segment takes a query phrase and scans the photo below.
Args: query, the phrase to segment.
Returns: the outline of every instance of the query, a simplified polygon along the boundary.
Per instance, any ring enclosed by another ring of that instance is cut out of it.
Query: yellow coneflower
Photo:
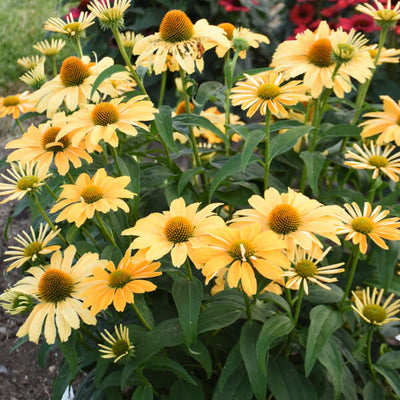
[[[319,255],[319,248],[315,247],[309,252],[305,251],[303,248],[297,247],[291,259],[292,266],[283,275],[289,278],[286,283],[286,287],[298,290],[302,287],[304,288],[304,292],[308,295],[308,286],[310,282],[314,283],[327,290],[331,288],[325,284],[328,283],[336,282],[338,278],[329,278],[325,276],[344,272],[344,268],[338,268],[345,264],[343,262],[322,267],[316,267],[325,257],[331,249],[331,246],[325,250],[322,255]]]
[[[154,119],[154,114],[158,112],[153,106],[152,101],[146,100],[147,96],[139,95],[134,97],[125,103],[122,102],[123,98],[118,98],[114,99],[109,102],[102,102],[98,104],[92,104],[86,105],[65,119],[67,124],[63,127],[56,138],[61,139],[66,135],[71,135],[72,144],[76,145],[85,138],[87,148],[90,152],[94,151],[99,142],[102,140],[114,147],[118,147],[118,141],[117,130],[132,136],[137,136],[137,130],[135,126],[148,131],[149,129],[142,121],[150,121]]]
[[[28,71],[20,77],[20,80],[29,85],[35,90],[38,90],[47,80],[45,73],[44,65],[44,61],[32,69]]]
[[[107,309],[112,302],[115,309],[120,312],[124,311],[126,304],[134,303],[134,293],[141,293],[153,291],[158,287],[147,279],[163,274],[156,270],[161,266],[159,262],[146,261],[142,250],[138,255],[131,256],[131,249],[128,249],[116,268],[112,261],[108,262],[104,268],[99,267],[95,267],[92,272],[92,276],[84,280],[86,286],[80,297],[84,300],[83,306],[90,309],[91,314],[95,315],[101,311]]]
[[[61,247],[57,245],[48,245],[57,235],[60,231],[60,230],[48,232],[50,228],[49,225],[40,223],[39,230],[37,236],[32,226],[30,228],[30,234],[24,231],[23,231],[14,238],[21,246],[9,246],[7,252],[6,250],[3,255],[12,256],[3,260],[6,262],[12,262],[6,271],[21,267],[26,262],[30,260],[35,261],[39,255],[44,255],[53,253]]]
[[[5,311],[9,314],[13,315],[29,313],[32,309],[34,305],[34,300],[32,296],[16,291],[13,289],[6,289],[0,296],[0,304]]]
[[[342,208],[335,205],[325,206],[317,201],[308,197],[289,188],[287,193],[280,193],[274,188],[270,188],[264,192],[264,197],[253,195],[248,201],[253,208],[249,209],[240,210],[235,213],[233,221],[244,226],[249,223],[258,222],[261,226],[263,230],[268,230],[274,232],[281,238],[286,241],[289,255],[293,254],[296,244],[309,252],[315,244],[316,246],[323,247],[316,235],[328,238],[338,244],[341,244],[336,234],[337,227],[340,222],[338,215]]]
[[[44,55],[48,57],[50,57],[58,55],[59,53],[64,47],[66,43],[64,40],[60,39],[51,39],[51,41],[46,40],[38,42],[32,46],[35,49]]]
[[[34,69],[37,65],[42,63],[45,61],[45,57],[36,55],[35,56],[27,57],[25,57],[17,59],[17,63],[23,67],[24,69],[29,70]]]
[[[396,147],[394,146],[386,145],[382,150],[382,147],[371,142],[370,145],[370,149],[364,142],[363,146],[363,150],[356,142],[353,146],[357,153],[349,151],[345,154],[345,158],[352,161],[346,161],[344,164],[356,169],[368,169],[373,170],[372,178],[376,179],[381,172],[386,175],[395,182],[399,182],[400,168],[400,152],[393,153]]]
[[[80,141],[74,146],[72,143],[72,139],[71,135],[67,135],[57,140],[56,138],[61,129],[65,124],[65,116],[64,112],[55,114],[52,120],[38,126],[31,125],[21,138],[8,142],[5,148],[18,149],[9,154],[7,161],[10,162],[14,161],[27,162],[34,161],[41,167],[49,168],[53,161],[60,175],[64,175],[70,170],[70,162],[76,169],[82,165],[81,158],[90,163],[94,160],[86,151],[86,145],[84,141]]]
[[[27,91],[17,94],[4,97],[0,97],[0,118],[4,117],[11,114],[14,119],[19,118],[20,114],[26,113],[28,112],[35,111],[35,103],[33,99],[31,94]]]
[[[41,113],[47,110],[47,116],[52,117],[60,105],[64,102],[68,110],[73,111],[79,106],[87,103],[90,98],[92,86],[98,75],[107,68],[113,65],[113,61],[110,57],[106,57],[96,63],[90,62],[90,58],[85,56],[81,59],[73,56],[65,59],[62,64],[59,75],[47,82],[37,91],[31,95],[37,102],[37,111]],[[99,100],[99,96],[96,92],[92,98],[95,102]],[[98,89],[101,93],[105,83],[103,82]]]
[[[338,227],[337,234],[347,234],[344,240],[352,240],[353,244],[358,245],[362,254],[365,254],[367,250],[367,236],[380,247],[387,250],[389,248],[382,239],[395,240],[400,240],[400,218],[394,217],[384,219],[390,212],[387,210],[381,211],[382,207],[378,205],[373,211],[370,203],[364,202],[363,213],[357,203],[353,202],[352,204],[344,204],[346,211],[342,210],[339,214],[344,226]]]
[[[71,184],[62,185],[62,191],[57,202],[50,211],[52,213],[62,210],[56,219],[56,223],[66,219],[69,223],[74,223],[79,227],[88,219],[93,218],[95,211],[107,213],[111,210],[116,211],[120,208],[126,212],[129,212],[129,208],[123,198],[132,199],[135,194],[124,188],[130,183],[130,177],[122,176],[115,178],[108,176],[104,168],[100,168],[91,179],[88,174],[84,173],[80,174],[75,183]]]
[[[371,295],[369,286],[360,293],[352,291],[353,297],[352,301],[355,303],[352,307],[355,312],[365,321],[369,324],[378,326],[383,325],[391,321],[399,321],[400,319],[394,316],[400,311],[400,299],[391,302],[395,294],[391,294],[381,306],[382,297],[383,299],[384,289],[379,290],[375,287],[374,287]]]
[[[34,162],[27,163],[24,165],[19,162],[17,163],[11,163],[11,169],[6,170],[9,176],[0,173],[0,176],[9,183],[0,183],[0,196],[9,196],[0,202],[0,204],[13,200],[20,200],[27,194],[37,190],[37,188],[43,185],[45,179],[51,176],[51,173],[48,173],[48,167],[40,167]]]
[[[134,346],[131,344],[129,336],[129,328],[120,324],[119,327],[115,326],[115,338],[107,329],[100,333],[102,337],[109,345],[99,344],[101,356],[102,358],[107,359],[114,358],[114,363],[121,361],[125,361],[132,357],[134,353]]]
[[[139,236],[131,243],[131,248],[136,249],[147,249],[146,256],[146,260],[155,260],[159,259],[169,252],[171,253],[172,264],[176,267],[180,267],[186,260],[188,256],[192,259],[194,247],[198,244],[200,238],[209,232],[211,229],[226,226],[221,217],[214,215],[213,210],[221,204],[211,204],[197,212],[200,203],[194,203],[187,206],[183,198],[172,200],[169,211],[161,213],[153,213],[146,217],[139,219],[134,227],[123,231],[121,235],[128,235]]]
[[[230,44],[223,29],[209,24],[206,19],[202,19],[193,24],[187,15],[182,10],[172,10],[167,12],[163,19],[158,32],[143,39],[136,43],[133,53],[139,55],[137,63],[141,64],[146,60],[147,64],[152,65],[156,74],[159,74],[167,69],[169,63],[173,65],[177,65],[189,74],[193,73],[196,67],[201,72],[204,67],[203,53],[218,44],[222,45],[229,48]]]
[[[120,33],[121,38],[121,42],[124,47],[127,51],[127,55],[131,55],[133,51],[133,49],[136,43],[144,38],[144,35],[140,34],[137,34],[133,31],[126,31]]]
[[[381,65],[383,63],[399,63],[400,49],[395,49],[393,48],[387,49],[384,47],[382,47],[381,51],[377,65]],[[370,54],[371,58],[375,61],[378,51],[378,47],[377,43],[372,45],[366,46],[366,48]]]
[[[77,21],[74,20],[72,13],[66,16],[66,21],[58,17],[53,17],[48,19],[45,24],[44,29],[64,34],[70,36],[68,37],[77,38],[84,37],[86,29],[90,26],[94,24],[95,16],[91,13],[85,12],[81,12],[79,16]]]
[[[400,18],[400,3],[397,2],[393,9],[391,5],[391,0],[388,0],[386,4],[386,9],[378,0],[374,0],[375,6],[374,8],[371,4],[366,3],[362,4],[356,6],[356,10],[360,12],[370,16],[374,19],[377,24],[383,27],[390,27],[395,25]]]
[[[283,85],[284,78],[283,74],[273,71],[269,71],[264,73],[252,76],[247,74],[243,75],[248,79],[239,82],[231,89],[232,95],[230,96],[233,105],[240,105],[243,110],[248,110],[246,115],[251,118],[258,110],[262,115],[266,115],[267,109],[273,114],[279,117],[285,117],[288,115],[284,106],[294,105],[301,101],[306,99],[305,92],[306,88],[301,83],[301,81],[291,81]]]
[[[364,114],[363,117],[371,119],[365,121],[358,125],[364,128],[361,133],[361,137],[370,137],[379,134],[376,140],[376,144],[382,144],[394,141],[400,147],[400,127],[399,123],[400,119],[400,100],[397,104],[391,97],[385,95],[380,97],[383,102],[383,111],[377,112],[372,112]]]
[[[27,319],[17,332],[18,338],[29,334],[29,340],[37,343],[44,324],[44,337],[48,344],[54,344],[57,332],[61,342],[67,341],[71,333],[71,329],[78,329],[80,325],[80,318],[85,324],[96,325],[96,320],[87,309],[83,308],[79,296],[84,286],[82,282],[90,273],[93,268],[98,265],[102,265],[107,261],[99,260],[98,254],[86,253],[72,266],[76,250],[75,246],[71,245],[64,250],[64,257],[59,250],[53,254],[49,265],[41,267],[32,267],[26,272],[30,275],[21,280],[15,285],[14,290],[33,296],[40,302],[35,306]]]
[[[254,48],[258,48],[261,43],[269,44],[270,42],[269,38],[264,35],[252,32],[250,29],[242,27],[236,27],[229,23],[218,24],[218,26],[225,30],[228,40],[229,38],[230,43],[230,47],[226,47],[223,45],[217,45],[215,50],[218,57],[223,57],[228,50],[232,47],[235,51],[239,51],[239,56],[242,60],[246,57],[247,51],[250,47]]]
[[[110,0],[94,0],[88,5],[88,9],[99,19],[100,25],[102,29],[110,29],[119,28],[124,26],[124,13],[130,6],[132,0],[114,0],[110,5]]]
[[[194,254],[193,259],[196,265],[201,267],[201,272],[206,278],[206,285],[223,268],[228,267],[227,280],[229,287],[237,287],[240,281],[243,289],[246,294],[251,296],[257,293],[257,282],[255,274],[255,269],[263,276],[272,280],[277,280],[282,276],[283,272],[282,268],[288,268],[290,263],[287,257],[283,254],[282,250],[286,248],[285,242],[272,232],[262,232],[259,224],[254,223],[240,228],[230,227],[222,227],[216,230],[212,230],[204,236],[194,250]]]

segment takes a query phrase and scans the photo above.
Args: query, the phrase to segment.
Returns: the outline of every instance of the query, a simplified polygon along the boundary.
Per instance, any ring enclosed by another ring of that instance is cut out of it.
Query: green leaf
[[[159,109],[159,113],[155,114],[155,125],[159,134],[163,141],[173,152],[177,152],[178,148],[173,138],[172,114],[170,106],[161,106]]]
[[[319,356],[318,355],[318,359],[321,363],[327,370],[330,378],[332,382],[334,389],[334,400],[338,400],[342,391],[343,375],[343,367],[342,369],[343,361],[340,352],[334,340],[330,338],[323,347]]]
[[[305,364],[305,371],[306,377],[310,374],[315,362],[323,347],[330,337],[342,324],[342,318],[340,313],[325,305],[318,305],[311,310],[310,315],[310,326],[308,332],[306,347]]]
[[[219,170],[215,175],[211,185],[209,196],[211,197],[212,195],[218,187],[221,182],[228,177],[232,176],[241,170],[241,154],[239,153],[234,156],[228,159],[228,160]],[[249,163],[253,163],[257,161],[257,157],[253,156],[250,160]]]
[[[204,400],[206,399],[203,388],[199,385],[197,386],[192,385],[186,381],[182,381],[178,380],[173,383],[170,390],[169,396],[169,400]]]
[[[227,60],[224,64],[223,70],[226,83],[226,84],[230,89],[233,85],[233,74],[232,67],[233,65],[232,60]]]
[[[259,400],[265,400],[267,387],[267,382],[264,373],[257,363],[253,361],[257,359],[256,343],[261,328],[253,322],[247,321],[242,328],[240,338],[240,352],[246,368],[249,380],[255,396]]]
[[[225,134],[217,127],[206,118],[202,116],[193,114],[189,114],[185,113],[186,114],[180,114],[174,117],[173,120],[177,125],[191,126],[195,126],[202,127],[212,132],[218,136],[225,144],[229,144],[229,140]]]
[[[267,291],[259,295],[259,300],[261,300],[264,302],[272,302],[277,305],[282,309],[290,316],[291,316],[291,309],[289,305],[286,301],[286,300],[281,297],[283,296],[280,296],[274,293]]]
[[[214,81],[209,81],[203,83],[199,85],[196,96],[194,100],[194,104],[196,108],[203,109],[205,103],[213,97],[217,97],[221,94],[223,94],[224,86],[220,82]]]
[[[76,236],[79,232],[79,228],[74,224],[70,226],[65,237],[67,242],[69,243],[73,243]]]
[[[249,75],[253,75],[261,73],[273,69],[270,67],[259,67],[261,68],[257,68],[243,71],[239,74],[234,77],[234,83],[239,80],[245,78],[244,73],[248,74]]]
[[[90,94],[90,98],[92,98],[97,89],[101,83],[115,73],[119,72],[123,72],[127,70],[126,69],[125,67],[121,65],[112,65],[100,73],[93,84],[92,89]]]
[[[275,340],[290,333],[293,328],[292,320],[285,316],[278,315],[270,318],[265,322],[262,328],[256,343],[256,357],[259,370],[261,370],[265,377],[267,376],[267,364],[268,360],[267,356],[270,347]]]
[[[148,306],[146,301],[144,295],[139,294],[135,294],[134,299],[134,303],[138,309],[139,311],[150,326],[153,330],[154,326],[154,320],[153,315],[149,307]]]
[[[121,171],[125,176],[129,176],[131,178],[131,182],[128,184],[127,189],[135,193],[134,199],[127,202],[132,202],[136,210],[138,208],[139,200],[139,195],[141,190],[140,179],[141,174],[140,165],[132,156],[125,154],[120,154],[117,158]]]
[[[201,302],[203,293],[203,287],[199,280],[196,277],[189,281],[187,278],[181,277],[174,282],[172,289],[172,295],[178,311],[179,320],[185,336],[185,343],[188,347],[194,341],[197,336],[197,328]]]
[[[135,391],[132,395],[132,400],[153,400],[153,391],[151,387],[146,385],[140,385],[142,386],[138,386]]]
[[[177,377],[185,380],[193,385],[197,385],[196,381],[192,378],[190,374],[177,362],[167,357],[162,355],[157,355],[159,356],[154,356],[147,361],[143,366],[144,369],[148,369],[158,371],[170,371],[174,373]]]
[[[186,172],[183,172],[178,182],[178,187],[177,192],[178,190],[178,195],[181,195],[186,186],[194,176],[198,175],[203,172],[205,170],[201,167],[196,167],[198,168],[194,168],[184,171]]]
[[[388,351],[390,352],[385,353],[379,357],[378,361],[377,359],[377,364],[391,369],[400,369],[400,351]]]
[[[68,341],[64,342],[60,341],[59,345],[64,357],[68,364],[70,371],[72,379],[74,379],[78,371],[78,355],[76,349],[76,335],[72,333],[69,337]]]
[[[280,358],[276,361],[271,359],[268,370],[269,384],[269,388],[274,397],[274,400],[319,400],[315,389],[309,380],[308,380],[298,372],[294,365],[285,359]]]
[[[339,137],[352,137],[359,138],[362,128],[355,126],[347,124],[340,124],[332,127],[328,129],[324,130],[319,133],[319,137],[318,141],[321,142],[320,141],[332,138]]]
[[[46,360],[47,357],[50,351],[54,349],[56,346],[56,344],[49,345],[46,341],[42,341],[42,342],[40,345],[38,353],[38,363],[40,366],[40,367],[44,369],[45,368]]]
[[[322,153],[305,151],[300,154],[300,158],[302,158],[305,164],[307,170],[307,174],[308,182],[311,188],[314,195],[317,196],[319,192],[318,185],[318,180],[321,172],[325,163],[326,158]]]
[[[363,400],[384,400],[385,398],[384,392],[381,386],[377,383],[371,380],[365,386],[363,390]]]
[[[314,128],[311,126],[301,126],[292,128],[282,134],[278,135],[271,140],[270,147],[270,162],[277,156],[286,152],[292,149],[297,142],[299,138],[300,138]]]
[[[237,320],[238,320],[243,311],[243,308],[238,306],[238,304],[234,303],[230,304],[221,302],[222,303],[212,303],[207,306],[204,312],[200,314],[198,326],[198,332],[201,333],[209,331],[223,328],[232,324]]]
[[[378,281],[379,285],[386,290],[388,290],[391,284],[394,273],[397,263],[398,254],[398,250],[395,248],[390,247],[390,248],[386,250],[379,248],[374,251],[371,257],[370,262],[371,264],[376,266],[378,277]]]
[[[394,370],[382,365],[376,364],[373,366],[375,370],[383,376],[392,388],[396,394],[400,399],[400,377],[398,373]]]
[[[329,287],[331,290],[327,290],[317,285],[313,285],[309,287],[309,293],[304,299],[311,303],[320,304],[324,304],[335,303],[341,301],[344,293],[342,289],[336,285],[330,284]]]
[[[190,348],[186,352],[201,365],[206,372],[207,374],[207,378],[208,380],[211,376],[212,372],[212,361],[208,350],[206,346],[200,341],[199,341],[195,344],[191,344]]]
[[[238,341],[229,353],[222,371],[212,398],[214,400],[250,400],[253,396],[253,392],[246,373],[242,360],[240,352],[240,346]]]
[[[265,136],[265,132],[262,130],[255,130],[250,132],[248,132],[250,133],[246,136],[244,145],[241,154],[241,170],[244,171],[250,159],[253,154],[254,150],[260,142]]]
[[[100,355],[97,358],[96,363],[95,374],[95,378],[96,386],[100,385],[101,382],[106,372],[108,367],[110,364],[110,360],[102,358]]]
[[[64,358],[58,371],[58,373],[52,387],[52,400],[61,400],[68,386],[71,382],[72,380],[72,376],[70,370],[67,363],[65,359]]]

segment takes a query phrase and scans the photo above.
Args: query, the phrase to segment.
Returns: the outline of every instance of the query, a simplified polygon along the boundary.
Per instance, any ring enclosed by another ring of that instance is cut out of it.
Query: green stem
[[[42,207],[36,194],[34,193],[32,193],[35,204],[36,207],[43,217],[52,230],[56,233],[57,229],[51,221],[47,215],[45,211]],[[62,241],[65,244],[67,244],[67,242],[60,232],[56,234]]]
[[[118,161],[116,148],[112,146],[110,146],[112,155],[118,172],[120,176],[121,176],[125,175],[123,174]]]
[[[58,73],[56,63],[56,56],[51,56],[51,62],[53,75],[54,77],[57,76]]]
[[[90,233],[86,228],[82,226],[81,228],[83,233],[91,240],[96,247],[98,246],[98,244],[91,234]]]
[[[56,195],[46,182],[45,181],[44,186],[46,189],[50,194],[53,198],[54,199],[57,201],[58,199],[57,195]]]
[[[95,211],[95,216],[98,223],[99,223],[100,229],[104,237],[110,241],[114,247],[117,247],[116,243],[113,236],[108,230],[104,224],[104,223],[98,211]]]
[[[16,118],[15,120],[17,124],[21,131],[21,133],[24,133],[25,132],[24,128],[21,123],[19,119],[20,118]]]
[[[166,87],[167,75],[167,71],[163,71],[162,73],[161,80],[161,84],[159,98],[158,107],[162,107],[161,106],[163,103],[164,96]]]
[[[191,266],[188,258],[186,258],[185,264],[186,270],[189,280],[192,280],[193,278],[193,276]]]
[[[70,172],[67,172],[66,176],[69,181],[71,184],[75,184],[74,178],[72,176]]]
[[[198,151],[196,139],[194,135],[193,127],[191,124],[189,127],[189,137],[193,152],[195,167],[202,167],[202,163]],[[182,86],[185,104],[186,113],[191,114],[190,101],[189,96],[186,89],[186,78],[184,70],[181,68],[179,69],[180,77],[182,82]],[[200,177],[204,191],[207,190],[206,177],[204,172],[200,173]]]
[[[264,184],[264,190],[267,190],[269,186],[269,180],[270,158],[270,122],[271,112],[267,106],[267,108],[265,120],[266,127],[265,125],[265,163]]]
[[[344,304],[348,297],[352,284],[360,254],[360,249],[358,245],[353,248],[352,257],[348,260],[352,262],[351,263],[350,267],[350,271],[345,289],[342,299],[340,303],[339,308],[342,308]]]
[[[252,321],[252,312],[248,295],[243,291],[243,296],[246,308],[246,314],[249,321]]]
[[[75,40],[77,51],[79,58],[82,58],[83,56],[83,54],[80,40],[77,36],[75,39]]]
[[[297,324],[301,308],[302,299],[304,294],[304,286],[303,280],[299,289],[298,294],[295,311],[294,320],[294,328]]]
[[[149,97],[145,88],[142,81],[139,76],[136,72],[130,60],[130,58],[127,54],[125,49],[122,43],[120,35],[118,28],[113,28],[112,31],[117,44],[121,54],[125,62],[129,69],[132,76],[136,82],[143,94]]]
[[[376,376],[372,361],[371,352],[372,342],[374,330],[371,327],[368,332],[367,343],[367,360],[371,375],[374,381],[376,381]]]
[[[132,303],[132,307],[138,317],[146,329],[150,331],[152,330],[152,328],[149,324],[145,319],[142,314],[139,310],[135,304],[136,303]]]

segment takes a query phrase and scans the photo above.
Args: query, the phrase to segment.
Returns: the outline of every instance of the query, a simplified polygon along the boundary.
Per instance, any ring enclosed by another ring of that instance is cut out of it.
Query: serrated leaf
[[[253,154],[254,150],[260,142],[265,136],[265,132],[262,130],[255,130],[250,132],[249,133],[245,139],[244,145],[241,154],[241,167],[242,171],[244,171],[250,159]]]
[[[318,186],[318,180],[325,163],[326,158],[322,153],[305,151],[300,154],[300,158],[302,158],[306,166],[308,182],[311,188],[314,195],[318,196],[319,191]]]
[[[186,172],[183,172],[178,182],[178,187],[177,189],[179,197],[181,195],[186,186],[194,176],[198,175],[203,172],[205,170],[201,167],[196,167],[198,168],[194,168],[184,171]]]
[[[292,320],[285,316],[276,315],[270,318],[265,322],[261,330],[258,338],[256,344],[256,357],[259,369],[260,369],[266,378],[267,375],[267,363],[268,359],[267,356],[270,347],[275,340],[290,333],[293,328]]]
[[[200,333],[223,328],[232,324],[237,320],[238,320],[243,311],[242,307],[240,307],[236,304],[222,303],[213,303],[208,305],[205,310],[199,315],[198,332]]]
[[[309,375],[320,352],[325,344],[331,336],[342,324],[342,317],[340,313],[325,305],[318,305],[311,310],[310,315],[310,326],[308,332],[306,347],[305,364],[305,371],[306,377]]]
[[[270,147],[270,161],[272,161],[275,157],[288,151],[292,149],[297,142],[299,138],[300,138],[310,131],[314,127],[310,126],[301,126],[295,127],[289,129],[282,134],[278,135],[271,140]]]
[[[363,390],[363,400],[384,400],[385,397],[384,392],[381,386],[377,383],[373,381],[369,381],[365,386]]]
[[[340,352],[334,340],[329,339],[323,347],[319,356],[318,355],[318,359],[321,363],[327,370],[330,378],[332,382],[334,389],[334,400],[338,400],[342,391],[343,375],[343,367],[342,369],[343,361]]]
[[[125,67],[121,65],[112,65],[101,72],[96,79],[93,84],[92,89],[90,95],[90,99],[91,99],[99,86],[104,80],[108,78],[115,73],[119,72],[123,72],[127,70],[126,69]]]
[[[264,373],[259,367],[258,363],[254,362],[257,358],[256,343],[261,328],[253,322],[247,321],[242,328],[240,336],[240,352],[247,371],[248,377],[255,396],[259,400],[265,400],[266,396],[267,384]]]
[[[132,395],[132,400],[153,400],[153,391],[151,387],[146,385],[140,385],[142,386],[138,386],[135,391]]]
[[[158,132],[163,141],[173,152],[177,152],[178,148],[175,142],[173,137],[172,114],[171,108],[168,106],[161,106],[159,109],[159,113],[155,114],[155,120],[154,122]]]
[[[186,278],[182,277],[175,280],[172,289],[172,295],[178,311],[179,320],[185,337],[185,344],[188,346],[194,341],[197,336],[197,332],[198,320],[200,312],[200,307],[203,291],[202,283],[196,278],[189,280]]]
[[[218,136],[225,144],[229,144],[229,140],[225,134],[216,126],[212,123],[206,118],[202,116],[193,114],[189,114],[185,113],[186,114],[180,114],[174,117],[173,121],[179,125],[190,126],[195,126],[202,127],[212,132]]]
[[[144,369],[147,369],[159,371],[170,371],[174,373],[178,377],[185,380],[193,385],[197,385],[197,383],[185,369],[177,362],[167,357],[162,355],[157,355],[159,356],[154,356],[146,362],[143,366]]]
[[[373,366],[375,370],[383,376],[392,388],[396,394],[400,399],[400,377],[398,373],[394,370],[382,365],[376,364]]]

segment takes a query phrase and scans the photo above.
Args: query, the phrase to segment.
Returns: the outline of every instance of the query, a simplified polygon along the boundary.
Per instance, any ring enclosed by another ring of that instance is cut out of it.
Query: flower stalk
[[[360,250],[359,246],[354,246],[353,249],[351,257],[348,261],[351,261],[350,270],[347,282],[343,296],[339,306],[341,310],[343,306],[348,297],[352,284],[360,254]]]

